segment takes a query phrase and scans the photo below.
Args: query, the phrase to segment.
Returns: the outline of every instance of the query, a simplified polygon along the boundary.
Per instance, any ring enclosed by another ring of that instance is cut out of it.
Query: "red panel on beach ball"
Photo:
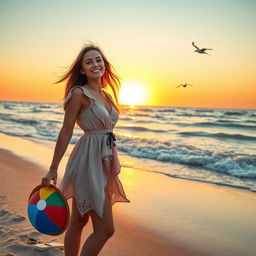
[[[31,223],[35,229],[44,234],[53,235],[58,235],[64,232],[67,226],[69,219],[69,207],[65,198],[60,190],[53,186],[48,187],[46,186],[40,185],[33,189],[30,195],[28,202],[28,216]]]
[[[65,207],[51,205],[47,205],[46,209],[45,207],[45,212],[49,219],[57,226],[61,228],[64,228],[67,222],[67,218],[68,218],[67,212]]]
[[[40,199],[40,194],[39,190],[35,192],[31,197],[29,201],[29,204],[37,204],[37,203]]]

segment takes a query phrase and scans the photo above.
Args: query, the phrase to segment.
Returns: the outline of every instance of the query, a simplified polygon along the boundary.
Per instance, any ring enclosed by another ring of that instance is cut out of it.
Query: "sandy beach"
[[[114,235],[105,246],[100,255],[123,256],[156,256],[195,255],[238,256],[242,255],[253,256],[256,250],[256,223],[255,219],[256,213],[256,193],[245,190],[180,179],[167,178],[163,175],[138,170],[131,168],[123,167],[120,176],[127,195],[131,201],[130,205],[118,203],[113,206],[116,231]],[[32,245],[28,243],[28,238],[35,238],[43,242],[48,242],[52,240],[57,240],[63,242],[64,235],[52,237],[39,234],[30,224],[27,217],[27,200],[32,188],[39,184],[42,176],[47,171],[46,166],[52,151],[50,148],[46,149],[41,161],[34,158],[34,162],[28,152],[35,155],[41,154],[42,148],[34,142],[1,134],[0,167],[0,224],[1,228],[0,239],[0,255],[63,255],[63,251],[56,249],[50,249],[44,252],[37,252]],[[83,242],[92,231],[91,221],[83,232]]]

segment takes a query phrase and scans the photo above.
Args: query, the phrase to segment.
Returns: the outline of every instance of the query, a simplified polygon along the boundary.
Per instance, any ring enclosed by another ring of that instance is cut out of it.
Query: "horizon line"
[[[118,104],[122,107],[129,107],[133,108],[140,107],[162,107],[179,108],[189,108],[206,109],[236,109],[243,110],[241,109],[252,110],[256,110],[256,105],[255,108],[245,107],[211,107],[187,106],[180,106],[162,105],[136,105],[122,104]],[[62,103],[60,102],[55,102],[37,101],[28,101],[20,100],[22,101],[14,100],[1,100],[0,98],[0,102],[9,102],[26,103],[30,103],[53,104],[58,104],[62,105]]]

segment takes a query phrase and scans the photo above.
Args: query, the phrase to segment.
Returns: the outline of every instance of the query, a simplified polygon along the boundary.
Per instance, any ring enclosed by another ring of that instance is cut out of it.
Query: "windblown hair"
[[[54,83],[60,83],[64,81],[66,81],[66,87],[65,89],[64,100],[72,87],[77,86],[81,86],[85,85],[88,81],[86,75],[85,75],[81,73],[82,65],[82,61],[85,54],[89,51],[94,50],[98,51],[101,55],[103,59],[105,66],[105,72],[102,78],[102,88],[104,88],[108,86],[110,86],[114,96],[116,102],[111,102],[114,104],[118,111],[119,111],[118,107],[116,106],[119,104],[118,99],[117,92],[119,91],[120,85],[120,78],[115,74],[114,69],[114,68],[103,53],[101,49],[97,46],[91,43],[87,44],[83,47],[78,55],[75,60],[68,69],[66,73],[57,81]]]

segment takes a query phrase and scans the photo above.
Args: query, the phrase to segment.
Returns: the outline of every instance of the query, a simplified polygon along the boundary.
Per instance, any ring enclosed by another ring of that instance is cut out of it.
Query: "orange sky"
[[[3,39],[0,44],[1,59],[0,64],[1,71],[0,82],[1,93],[0,100],[55,102],[62,102],[64,84],[53,84],[63,72],[65,67],[71,64],[85,41],[90,40],[98,44],[103,50],[123,80],[123,84],[137,83],[144,87],[147,97],[139,104],[192,107],[251,108],[256,108],[256,75],[255,54],[256,36],[254,30],[256,22],[255,14],[256,4],[252,1],[228,0],[224,2],[219,0],[214,2],[197,0],[185,4],[175,0],[165,1],[152,1],[147,5],[133,1],[123,3],[113,0],[108,2],[100,1],[88,3],[81,1],[75,1],[71,3],[64,1],[60,9],[60,5],[48,0],[41,3],[36,1],[0,1],[1,18],[0,27]],[[198,46],[212,48],[211,56],[197,54],[190,42],[195,41]],[[195,85],[187,88],[175,88],[182,83],[189,83]],[[91,12],[85,12],[86,7]]]

